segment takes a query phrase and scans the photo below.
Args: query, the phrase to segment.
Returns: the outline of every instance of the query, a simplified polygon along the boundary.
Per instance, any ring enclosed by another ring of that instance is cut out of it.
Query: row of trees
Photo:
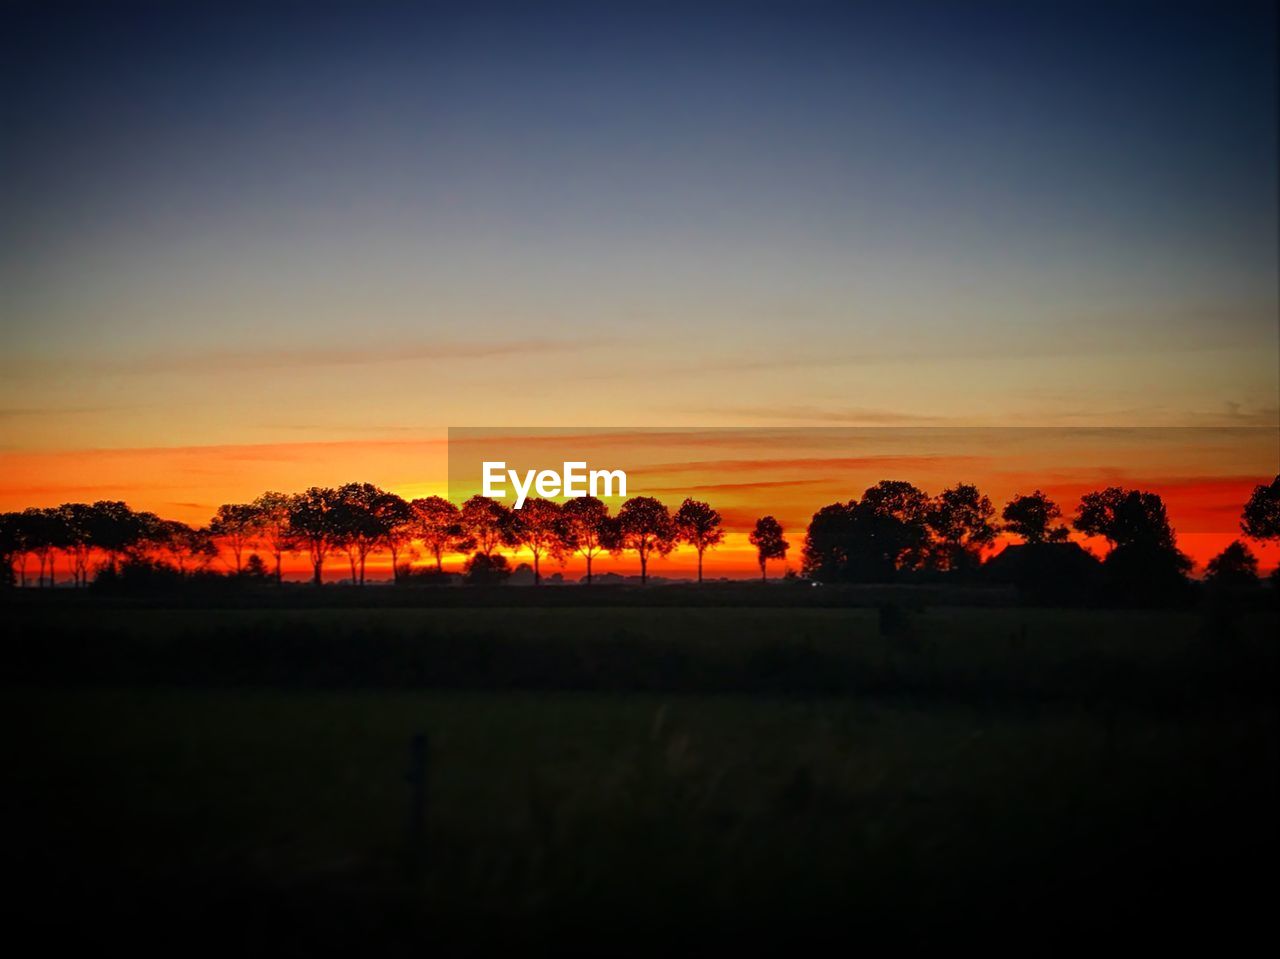
[[[337,555],[347,559],[352,582],[364,584],[368,559],[376,553],[388,553],[397,579],[407,568],[405,561],[427,553],[441,573],[446,554],[472,553],[467,569],[497,574],[507,568],[501,549],[524,549],[530,554],[536,582],[547,559],[562,564],[576,553],[585,559],[588,583],[593,577],[593,561],[602,553],[635,552],[640,562],[642,582],[647,580],[649,558],[668,555],[682,543],[696,550],[700,582],[705,554],[725,539],[721,515],[705,502],[688,499],[673,513],[654,497],[635,497],[625,502],[615,517],[602,501],[589,496],[561,503],[533,498],[517,511],[479,495],[458,506],[439,496],[408,500],[364,482],[333,488],[315,487],[294,495],[268,492],[249,503],[223,504],[204,528],[160,518],[153,513],[132,511],[123,501],[104,501],[0,514],[0,556],[16,582],[27,585],[29,564],[34,560],[37,584],[53,583],[59,557],[64,557],[77,586],[88,581],[91,556],[99,555],[108,569],[123,561],[162,561],[183,575],[205,569],[221,556],[234,573],[241,576],[258,551],[270,558],[278,582],[286,554],[306,555],[315,581],[321,583],[325,564]],[[784,558],[788,547],[778,521],[764,516],[752,534],[764,576],[766,560]]]
[[[722,515],[705,502],[687,498],[674,512],[653,497],[631,497],[614,516],[598,498],[582,497],[564,503],[532,498],[517,512],[492,499],[474,496],[459,507],[437,495],[409,501],[366,482],[333,488],[313,487],[299,494],[266,493],[249,503],[221,505],[206,527],[194,527],[108,501],[0,514],[0,560],[18,584],[27,585],[29,563],[35,560],[37,584],[52,583],[61,556],[77,585],[87,583],[93,556],[112,569],[123,560],[163,562],[182,575],[207,568],[220,557],[239,575],[259,552],[270,558],[278,582],[285,554],[306,555],[318,585],[326,563],[338,555],[347,559],[352,582],[364,584],[367,559],[376,552],[389,554],[397,579],[423,551],[442,573],[445,554],[472,554],[466,567],[478,580],[508,569],[502,550],[519,549],[529,553],[536,583],[546,560],[562,564],[575,554],[584,558],[588,584],[598,555],[631,552],[638,558],[642,583],[647,580],[650,559],[687,545],[697,553],[698,580],[702,581],[704,556],[725,540]],[[855,500],[828,505],[815,513],[804,537],[803,574],[818,580],[883,582],[909,571],[930,570],[962,573],[974,570],[1001,533],[1012,533],[1031,546],[1065,543],[1070,532],[1059,506],[1039,490],[1012,498],[998,516],[990,499],[971,484],[960,484],[932,497],[908,482],[881,481]],[[1083,535],[1104,537],[1111,545],[1108,561],[1186,576],[1192,562],[1178,550],[1162,499],[1155,493],[1112,487],[1084,495],[1069,525]],[[1243,512],[1241,527],[1255,540],[1280,539],[1280,475],[1271,484],[1257,486]],[[750,534],[764,578],[767,561],[785,559],[789,548],[781,523],[767,515],[758,520]],[[1243,542],[1237,542],[1209,565],[1210,577],[1257,570],[1257,559]]]
[[[1105,538],[1109,545],[1107,562],[1112,569],[1130,569],[1136,578],[1185,577],[1193,562],[1178,549],[1162,498],[1153,492],[1113,487],[1084,494],[1068,526],[1060,507],[1040,490],[1012,498],[997,517],[993,503],[972,484],[960,484],[933,498],[906,481],[883,481],[866,490],[861,499],[829,505],[815,513],[803,543],[804,574],[820,580],[884,582],[907,570],[972,571],[980,565],[983,553],[1003,531],[1020,537],[1030,548],[1067,543],[1072,528],[1085,536]],[[1279,475],[1270,485],[1257,485],[1243,511],[1240,528],[1249,537],[1259,541],[1280,540],[1280,479]],[[1247,545],[1238,540],[1207,565],[1209,578],[1256,578],[1258,561]]]

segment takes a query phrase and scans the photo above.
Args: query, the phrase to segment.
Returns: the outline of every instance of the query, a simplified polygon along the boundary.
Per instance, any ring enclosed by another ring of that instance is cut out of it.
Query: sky
[[[536,4],[70,4],[7,1],[0,63],[0,460],[0,506],[55,503],[71,494],[64,463],[80,463],[70,486],[89,487],[102,456],[123,462],[118,495],[163,512],[197,511],[265,487],[261,462],[307,460],[329,472],[408,490],[445,484],[435,449],[450,426],[1097,425],[1276,425],[1280,420],[1277,248],[1276,16],[1274,3]]]

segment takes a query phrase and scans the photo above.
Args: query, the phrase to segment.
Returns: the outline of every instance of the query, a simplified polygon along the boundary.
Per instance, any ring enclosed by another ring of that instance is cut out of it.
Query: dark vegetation
[[[648,581],[650,559],[686,545],[698,554],[698,583],[702,583],[704,555],[724,540],[722,516],[707,503],[687,498],[674,513],[653,497],[627,499],[613,517],[601,501],[588,497],[562,504],[534,498],[518,511],[479,495],[458,507],[439,496],[409,501],[364,482],[333,489],[314,487],[296,495],[267,492],[251,503],[221,505],[207,527],[195,528],[111,500],[0,514],[0,585],[28,585],[28,565],[36,563],[35,585],[54,585],[59,558],[77,587],[92,583],[108,588],[177,589],[190,582],[207,587],[220,557],[237,580],[282,583],[282,559],[287,553],[307,556],[315,585],[322,585],[325,562],[339,556],[347,560],[350,584],[364,585],[370,555],[389,554],[396,584],[445,583],[443,557],[465,553],[464,582],[484,586],[506,582],[513,573],[503,549],[522,549],[531,557],[532,583],[542,583],[544,561],[561,563],[575,553],[587,560],[586,584],[593,583],[592,560],[602,553],[635,553],[642,585]],[[1083,495],[1071,524],[1080,534],[1106,539],[1110,547],[1102,562],[1069,541],[1060,508],[1039,490],[1010,500],[997,520],[994,505],[976,487],[963,483],[932,497],[906,481],[881,481],[856,500],[828,505],[814,514],[803,540],[801,577],[816,583],[994,583],[1016,586],[1025,598],[1041,601],[1139,605],[1175,605],[1192,600],[1191,560],[1179,550],[1161,497],[1151,492],[1113,487]],[[1280,478],[1256,487],[1242,514],[1241,531],[1257,541],[1280,539]],[[1256,556],[1238,540],[1209,564],[1209,582],[1239,590],[1258,583]],[[764,515],[749,534],[765,580],[768,560],[785,560],[790,546],[777,519]],[[983,555],[1002,531],[1022,538],[1022,548],[983,563]],[[411,560],[426,554],[434,564],[415,569]]]
[[[1269,934],[1280,784],[1280,714],[1275,703],[1280,612],[1244,546],[1224,551],[1199,585],[1188,581],[1159,503],[1137,491],[1105,491],[1083,503],[1077,519],[1115,544],[1102,563],[1066,540],[1043,497],[1009,510],[1025,543],[971,567],[980,494],[949,490],[959,521],[916,524],[931,506],[903,485],[883,484],[875,494],[819,512],[803,543],[811,580],[519,590],[503,585],[502,513],[475,520],[465,588],[436,588],[452,578],[434,565],[402,573],[400,589],[277,583],[272,563],[241,555],[238,575],[210,576],[122,547],[89,589],[7,589],[0,597],[5,626],[3,843],[18,889],[7,896],[10,929],[60,930],[170,950],[217,946],[303,953],[472,952],[550,941],[618,951],[686,945],[790,948],[959,946],[1241,947]],[[661,553],[662,513],[636,506],[631,534]],[[695,506],[677,523],[714,549],[714,524]],[[1264,512],[1245,510],[1246,535],[1275,535]],[[757,538],[773,553],[782,531],[764,522]],[[370,537],[351,546],[357,573]]]

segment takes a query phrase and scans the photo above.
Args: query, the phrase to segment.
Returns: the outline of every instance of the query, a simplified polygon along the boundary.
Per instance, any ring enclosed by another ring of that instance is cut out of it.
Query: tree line
[[[528,552],[536,584],[547,561],[562,565],[576,554],[585,560],[587,584],[592,582],[594,561],[602,554],[635,554],[642,582],[647,582],[650,560],[686,545],[697,553],[697,581],[702,582],[705,555],[725,540],[722,515],[708,503],[688,498],[674,511],[652,496],[628,498],[613,515],[602,500],[587,496],[563,502],[530,498],[519,511],[478,495],[458,506],[439,495],[409,500],[365,482],[333,487],[313,487],[296,494],[268,492],[247,503],[221,505],[205,526],[197,527],[131,509],[124,501],[73,503],[0,514],[0,574],[11,584],[30,586],[29,567],[35,565],[34,585],[53,584],[60,558],[77,587],[128,564],[159,565],[181,577],[206,572],[220,557],[232,574],[281,581],[284,556],[305,555],[319,585],[327,563],[346,561],[352,583],[363,585],[370,556],[388,554],[396,581],[422,573],[411,562],[425,554],[441,577],[445,555],[466,554],[465,575],[470,582],[498,582],[511,573],[504,549]],[[1137,577],[1185,578],[1193,564],[1179,549],[1159,494],[1113,486],[1083,495],[1071,519],[1041,490],[1013,497],[1000,512],[975,485],[961,483],[933,497],[906,481],[880,481],[859,498],[819,508],[806,529],[801,552],[801,575],[820,582],[887,582],[925,572],[963,577],[975,573],[1001,533],[1015,535],[1034,552],[1067,546],[1071,530],[1108,541],[1108,568]],[[1280,478],[1256,487],[1242,512],[1241,530],[1255,541],[1280,540]],[[1258,560],[1247,544],[1238,539],[1208,564],[1207,577],[1224,582],[1257,582]],[[748,534],[764,579],[769,560],[784,560],[790,547],[778,520],[764,515]]]

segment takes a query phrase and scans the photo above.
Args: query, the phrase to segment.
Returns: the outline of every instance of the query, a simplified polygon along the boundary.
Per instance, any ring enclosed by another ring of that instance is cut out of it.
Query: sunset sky
[[[273,4],[140,4],[131,12],[64,3],[6,3],[0,51],[0,509],[109,497],[189,521],[264,490],[365,479],[409,495],[444,491],[448,426],[1277,426],[1280,422],[1275,4],[1188,4],[749,4]],[[1194,485],[1234,477],[1221,502],[1280,470],[1275,444],[1235,472],[1205,461],[1195,444],[1161,465],[1155,480]],[[815,498],[858,478],[812,464]],[[1106,478],[1113,461],[1069,463]]]

